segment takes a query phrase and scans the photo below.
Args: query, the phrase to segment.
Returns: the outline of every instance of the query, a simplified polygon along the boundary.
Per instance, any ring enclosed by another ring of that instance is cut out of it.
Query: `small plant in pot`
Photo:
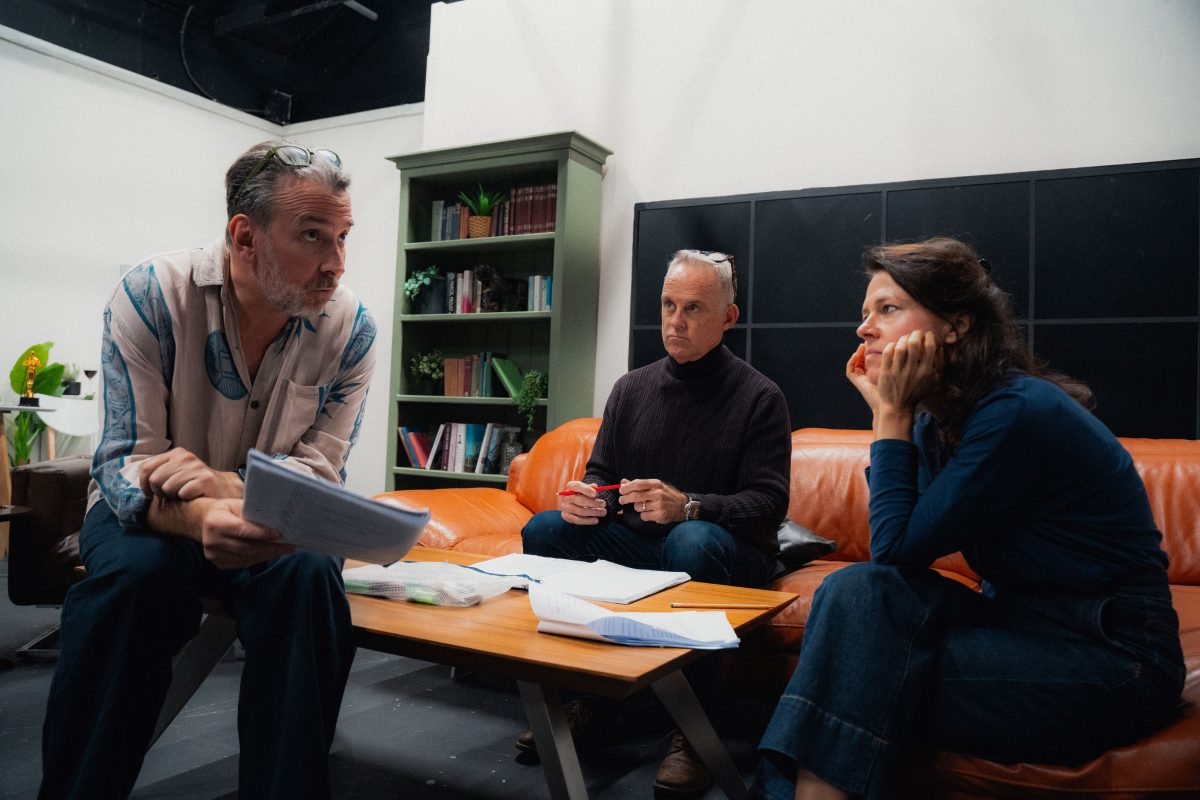
[[[487,192],[480,183],[478,187],[478,193],[469,195],[465,192],[459,192],[459,199],[470,210],[471,215],[468,221],[468,238],[480,238],[489,236],[492,216],[495,210],[505,198],[504,192]]]
[[[444,358],[440,351],[436,350],[428,353],[420,353],[411,358],[409,371],[420,394],[436,394],[438,387],[444,376]]]
[[[446,313],[445,279],[437,266],[432,265],[426,268],[415,270],[408,275],[404,282],[404,292],[410,301],[410,306],[415,314]]]
[[[521,389],[513,398],[515,404],[521,414],[525,415],[527,423],[527,431],[532,432],[534,427],[534,417],[538,402],[543,396],[547,387],[547,379],[545,374],[537,370],[530,370],[524,375]]]

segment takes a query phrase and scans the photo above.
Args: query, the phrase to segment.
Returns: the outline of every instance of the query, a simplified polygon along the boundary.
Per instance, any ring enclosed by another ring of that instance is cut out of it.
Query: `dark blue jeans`
[[[719,584],[758,587],[765,585],[774,566],[773,559],[752,545],[737,538],[715,523],[697,520],[678,523],[664,538],[642,535],[615,521],[602,521],[593,526],[577,525],[564,521],[559,511],[545,511],[532,516],[522,531],[523,551],[528,554],[591,561],[601,559],[626,566],[638,568],[687,572],[693,580]]]
[[[312,798],[329,796],[327,757],[354,652],[353,631],[338,559],[300,552],[242,570],[218,570],[204,558],[199,542],[177,537],[124,529],[103,500],[88,513],[79,541],[88,576],[69,591],[61,614],[61,652],[51,687],[43,733],[43,780],[39,798],[125,798],[132,790],[172,676],[172,658],[199,629],[202,596],[220,599],[234,620],[245,652],[239,704],[240,798]]]
[[[1176,616],[1163,582],[1105,596],[1028,595],[985,597],[930,570],[907,570],[864,563],[843,568],[827,577],[815,594],[798,665],[759,746],[762,759],[751,790],[751,797],[792,800],[797,769],[804,768],[848,793],[869,798],[893,797],[910,756],[935,749],[967,753],[995,761],[1074,764],[1149,734],[1169,721],[1176,710],[1184,676]]]

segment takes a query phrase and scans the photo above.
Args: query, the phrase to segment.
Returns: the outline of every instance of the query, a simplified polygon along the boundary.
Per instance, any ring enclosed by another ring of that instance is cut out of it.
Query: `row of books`
[[[514,397],[520,392],[523,385],[523,376],[514,363],[502,354],[489,352],[481,352],[459,357],[445,357],[443,363],[444,376],[443,395],[449,397],[487,397],[502,396],[497,385],[497,380],[509,397]]]
[[[511,235],[550,232],[555,229],[557,197],[557,185],[553,183],[515,187],[509,192],[509,197],[498,205],[493,213],[488,236]],[[436,200],[432,203],[431,241],[467,239],[467,221],[471,215],[469,209],[461,203]]]
[[[484,474],[498,474],[502,472],[501,444],[509,433],[519,436],[521,428],[494,423],[465,423],[453,422],[440,424],[431,438],[426,430],[405,426],[398,427],[398,434],[411,467],[419,469]]]
[[[502,277],[487,265],[481,265],[480,270],[469,269],[446,274],[446,313],[459,314],[510,311],[551,311],[552,275],[533,275],[526,279]],[[485,284],[480,278],[480,274],[487,275],[489,282]]]

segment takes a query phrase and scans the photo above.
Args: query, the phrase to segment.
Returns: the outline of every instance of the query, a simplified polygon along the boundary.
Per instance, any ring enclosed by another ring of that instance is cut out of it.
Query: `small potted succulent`
[[[437,266],[431,264],[428,268],[413,270],[404,281],[404,292],[410,301],[410,307],[414,313],[423,314],[446,313],[446,281]]]
[[[413,379],[417,390],[415,393],[431,395],[439,393],[439,387],[444,377],[444,358],[440,351],[435,350],[431,352],[419,353],[411,358],[409,372]]]
[[[467,223],[468,238],[481,238],[489,236],[493,213],[505,197],[503,192],[487,192],[480,183],[477,193],[470,195],[465,192],[459,192],[459,199],[470,210],[471,214]]]

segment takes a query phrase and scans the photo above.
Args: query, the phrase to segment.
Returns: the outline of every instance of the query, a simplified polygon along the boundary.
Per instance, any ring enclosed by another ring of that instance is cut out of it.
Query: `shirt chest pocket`
[[[315,422],[319,411],[321,387],[301,385],[283,378],[277,383],[264,415],[255,446],[268,455],[291,453],[295,446]]]

